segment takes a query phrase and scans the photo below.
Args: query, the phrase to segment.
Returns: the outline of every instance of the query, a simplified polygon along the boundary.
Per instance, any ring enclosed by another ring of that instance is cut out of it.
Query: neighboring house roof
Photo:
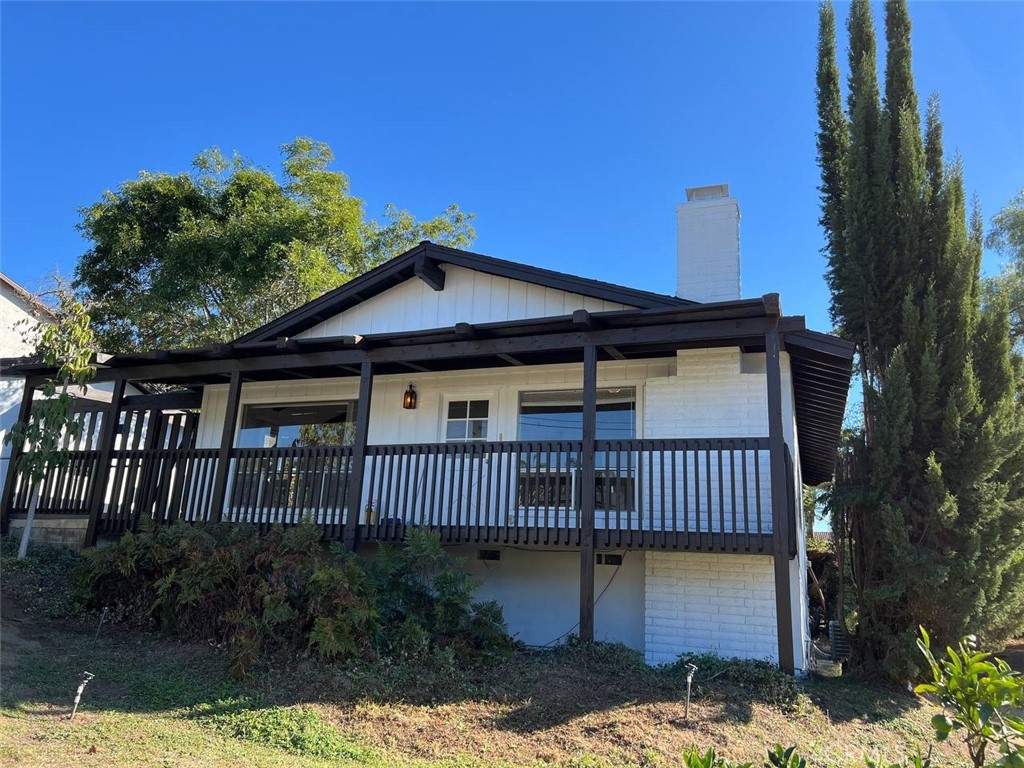
[[[565,291],[641,309],[665,308],[691,306],[697,302],[517,263],[423,241],[418,246],[279,318],[237,339],[234,343],[245,343],[294,336],[333,316],[369,299],[417,275],[437,290],[443,290],[445,276],[439,265],[450,264],[501,277]]]
[[[24,302],[29,305],[33,312],[37,313],[47,320],[54,320],[55,318],[52,311],[41,301],[33,294],[5,274],[0,271],[0,285],[8,290]]]

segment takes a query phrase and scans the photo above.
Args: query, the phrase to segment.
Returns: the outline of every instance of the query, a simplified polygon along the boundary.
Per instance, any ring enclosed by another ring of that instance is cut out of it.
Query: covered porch
[[[798,552],[800,481],[818,482],[830,476],[850,373],[851,350],[833,338],[806,331],[802,317],[783,317],[775,294],[761,299],[677,308],[574,313],[566,316],[354,337],[290,338],[110,358],[99,369],[97,379],[115,383],[110,404],[83,404],[89,437],[72,446],[68,464],[53,471],[44,484],[38,515],[78,515],[87,521],[86,542],[138,528],[148,519],[161,526],[180,520],[242,523],[265,529],[307,521],[321,528],[324,538],[349,545],[400,541],[412,525],[436,530],[445,544],[579,549],[581,567],[581,637],[593,636],[594,554],[603,548],[773,555],[780,616],[789,618],[790,561]],[[600,430],[604,386],[599,372],[644,361],[674,361],[681,350],[736,349],[764,360],[757,374],[767,412],[762,429],[728,432],[724,423],[715,436],[667,433],[669,425],[611,438]],[[513,378],[531,370],[563,370],[579,396],[579,435],[562,439],[524,439],[523,429],[472,436],[468,409],[466,430],[450,439],[371,441],[371,415],[403,408],[392,394],[412,377],[444,381],[475,370]],[[332,380],[352,389],[344,444],[254,446],[239,440],[247,418],[244,392],[276,384],[285,391],[312,381]],[[27,509],[31,488],[13,470],[3,491],[4,526]],[[48,371],[21,360],[12,370],[27,377],[20,418],[28,417],[33,389]],[[158,383],[182,388],[167,394],[125,396],[127,383]],[[780,659],[793,658],[784,641],[780,618]],[[212,417],[212,403],[220,397],[223,416]],[[782,353],[788,353],[787,381],[783,381]]]

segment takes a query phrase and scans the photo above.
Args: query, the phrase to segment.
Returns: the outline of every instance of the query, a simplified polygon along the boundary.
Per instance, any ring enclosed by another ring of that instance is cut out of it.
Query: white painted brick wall
[[[645,565],[645,610],[644,619],[645,657],[649,664],[671,663],[683,652],[714,652],[724,656],[777,661],[777,633],[773,566],[771,556],[726,555],[647,551]]]
[[[736,198],[724,197],[710,200],[697,200],[677,206],[677,295],[683,298],[704,302],[734,300],[740,297],[739,223],[740,215]]]
[[[719,349],[685,350],[677,353],[676,376],[647,379],[644,392],[645,399],[643,436],[647,438],[665,438],[766,437],[768,433],[766,379],[764,373],[742,373],[742,355],[736,347]],[[762,531],[771,532],[770,462],[767,450],[759,453]],[[737,469],[737,500],[742,497],[742,482],[747,483],[749,530],[756,529],[756,510],[754,502],[757,486],[752,470],[753,452],[748,455],[747,474]],[[718,494],[711,494],[712,518],[717,530]],[[784,422],[792,420],[792,410],[784,402]],[[784,381],[788,386],[788,360],[783,359]],[[717,488],[717,463],[712,469],[712,485]],[[691,480],[687,494],[692,497],[695,488]],[[726,462],[724,472],[728,478],[731,470]],[[736,460],[739,467],[742,458],[737,452]],[[726,530],[731,530],[731,520],[727,520]]]

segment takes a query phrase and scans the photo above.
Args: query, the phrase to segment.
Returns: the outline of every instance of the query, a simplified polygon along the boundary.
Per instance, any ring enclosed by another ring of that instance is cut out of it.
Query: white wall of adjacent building
[[[36,313],[30,303],[12,289],[4,282],[0,281],[0,357],[19,357],[31,354],[36,344],[25,334],[37,325]],[[3,440],[12,426],[17,421],[18,413],[24,390],[23,379],[12,377],[0,377],[0,494],[6,481],[11,449]]]

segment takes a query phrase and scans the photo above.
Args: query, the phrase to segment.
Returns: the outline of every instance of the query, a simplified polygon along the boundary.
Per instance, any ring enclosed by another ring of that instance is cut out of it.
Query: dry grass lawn
[[[908,693],[849,680],[813,678],[800,683],[795,696],[787,698],[756,682],[731,680],[727,674],[709,681],[700,672],[689,719],[684,718],[685,683],[680,675],[646,668],[633,653],[612,646],[517,653],[513,658],[482,669],[443,671],[382,666],[330,667],[304,659],[266,669],[241,685],[224,679],[217,649],[177,643],[115,627],[106,627],[94,646],[93,627],[73,622],[47,622],[28,617],[8,602],[3,605],[0,663],[0,764],[22,766],[125,766],[129,765],[220,766],[542,766],[675,766],[683,748],[713,746],[733,760],[762,760],[765,747],[777,742],[797,745],[812,766],[862,765],[862,754],[896,757],[927,744],[933,708]],[[75,721],[66,718],[81,671],[95,673]],[[957,751],[949,746],[934,754],[941,766],[961,765]]]

